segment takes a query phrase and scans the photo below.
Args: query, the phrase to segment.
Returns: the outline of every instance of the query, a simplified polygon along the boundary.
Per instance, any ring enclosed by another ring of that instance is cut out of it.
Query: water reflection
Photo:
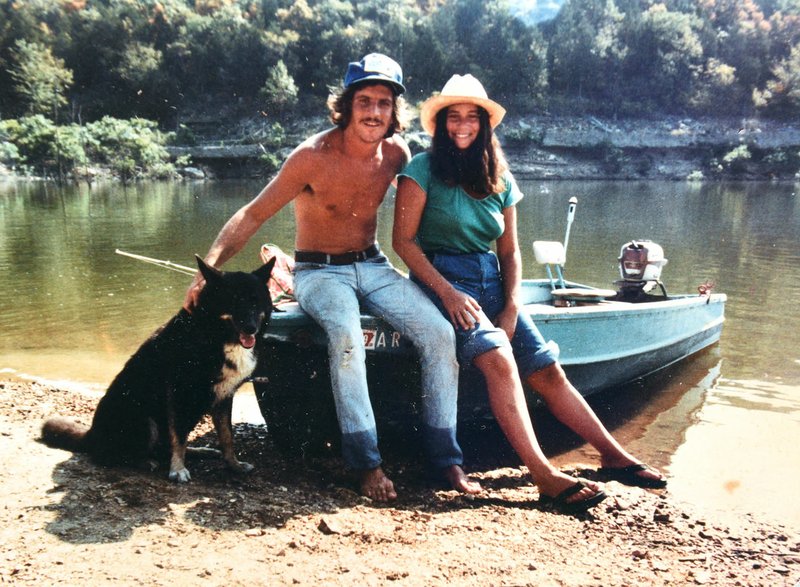
[[[723,378],[717,387],[712,389],[697,416],[697,422],[686,430],[686,441],[677,448],[670,465],[670,492],[681,499],[701,504],[736,518],[744,512],[758,513],[796,528],[800,527],[800,502],[796,498],[796,488],[800,479],[800,453],[796,450],[800,418],[798,406],[798,387],[760,382],[732,381]]]
[[[518,206],[525,277],[545,275],[534,262],[530,242],[563,239],[568,198],[576,195],[580,202],[570,238],[566,274],[573,280],[607,287],[618,277],[617,258],[621,245],[630,240],[648,238],[662,245],[669,260],[663,275],[669,292],[692,291],[707,279],[716,282],[718,291],[728,293],[727,318],[720,344],[712,353],[597,400],[598,411],[631,450],[671,473],[671,491],[682,498],[739,511],[762,511],[800,526],[793,487],[800,481],[796,445],[800,437],[800,357],[796,334],[800,328],[800,201],[795,184],[643,182],[558,182],[520,182],[526,197]],[[204,253],[224,221],[261,188],[254,182],[105,185],[56,188],[40,183],[0,183],[0,369],[81,383],[102,389],[142,340],[180,307],[189,278],[113,254],[117,248],[192,266],[194,253]],[[249,270],[258,264],[257,247],[266,240],[291,251],[295,232],[291,205],[269,221],[229,268]],[[379,240],[389,249],[393,200],[391,192],[379,218]],[[594,461],[590,453],[569,444],[548,446],[558,458]]]
[[[672,457],[678,448],[685,443],[687,430],[697,423],[697,417],[710,391],[715,387],[720,376],[722,361],[718,347],[713,347],[677,365],[672,366],[639,381],[590,398],[589,402],[608,429],[631,451],[650,464],[669,471]],[[596,463],[596,452],[573,437],[571,445],[565,445],[556,439],[571,435],[549,416],[540,416],[537,425],[561,429],[556,433],[546,435],[551,438],[543,443],[555,457],[556,463]]]

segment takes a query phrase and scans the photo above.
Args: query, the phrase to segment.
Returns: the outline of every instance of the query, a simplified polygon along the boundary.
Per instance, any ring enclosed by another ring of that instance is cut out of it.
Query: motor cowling
[[[647,282],[660,282],[661,271],[668,261],[665,257],[661,246],[649,240],[632,240],[621,247],[619,259],[620,267],[620,276],[626,282],[640,283]]]

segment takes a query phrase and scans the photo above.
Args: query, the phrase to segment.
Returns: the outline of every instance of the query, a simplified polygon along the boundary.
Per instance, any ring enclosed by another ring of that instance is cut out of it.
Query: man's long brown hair
[[[473,143],[464,151],[458,149],[447,132],[447,107],[441,109],[436,116],[436,123],[431,152],[432,157],[431,168],[434,175],[448,185],[459,185],[473,195],[485,196],[494,193],[501,193],[506,187],[502,176],[508,168],[504,155],[490,125],[488,112],[478,105],[480,126],[478,135]]]
[[[372,85],[383,85],[392,90],[393,98],[393,104],[392,119],[384,138],[388,138],[406,129],[407,121],[406,104],[403,97],[396,94],[391,85],[380,82],[366,82],[355,84],[331,94],[328,99],[329,117],[332,123],[343,130],[349,125],[352,118],[354,94],[360,89]]]

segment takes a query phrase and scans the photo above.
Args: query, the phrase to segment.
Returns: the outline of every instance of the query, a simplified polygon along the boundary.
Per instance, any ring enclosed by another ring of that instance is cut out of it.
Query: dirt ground
[[[668,491],[648,491],[607,483],[608,499],[591,513],[578,516],[559,515],[542,510],[536,503],[537,493],[516,465],[471,457],[471,474],[481,480],[486,492],[476,497],[466,497],[432,483],[413,451],[384,451],[401,498],[390,506],[372,504],[354,491],[354,484],[335,457],[291,463],[272,449],[265,427],[243,423],[236,426],[236,444],[242,458],[258,467],[247,477],[231,477],[217,459],[190,462],[191,484],[170,484],[163,470],[151,472],[99,468],[82,456],[48,448],[36,441],[42,421],[53,414],[70,415],[88,424],[97,399],[40,384],[0,380],[0,451],[4,465],[0,474],[0,583],[26,585],[482,585],[595,586],[670,585],[797,586],[800,580],[800,535],[747,517],[734,527],[722,525],[710,515],[673,501]],[[215,437],[207,421],[197,431],[194,446],[215,445]]]

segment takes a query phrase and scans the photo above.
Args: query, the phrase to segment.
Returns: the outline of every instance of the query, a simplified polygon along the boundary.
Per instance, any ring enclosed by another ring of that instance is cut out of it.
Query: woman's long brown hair
[[[481,196],[502,192],[506,187],[502,176],[508,168],[504,155],[490,125],[488,112],[478,105],[480,129],[474,142],[465,150],[458,149],[447,132],[447,107],[441,109],[436,116],[436,123],[431,152],[432,157],[431,168],[434,175],[448,185],[460,185],[470,194]]]

